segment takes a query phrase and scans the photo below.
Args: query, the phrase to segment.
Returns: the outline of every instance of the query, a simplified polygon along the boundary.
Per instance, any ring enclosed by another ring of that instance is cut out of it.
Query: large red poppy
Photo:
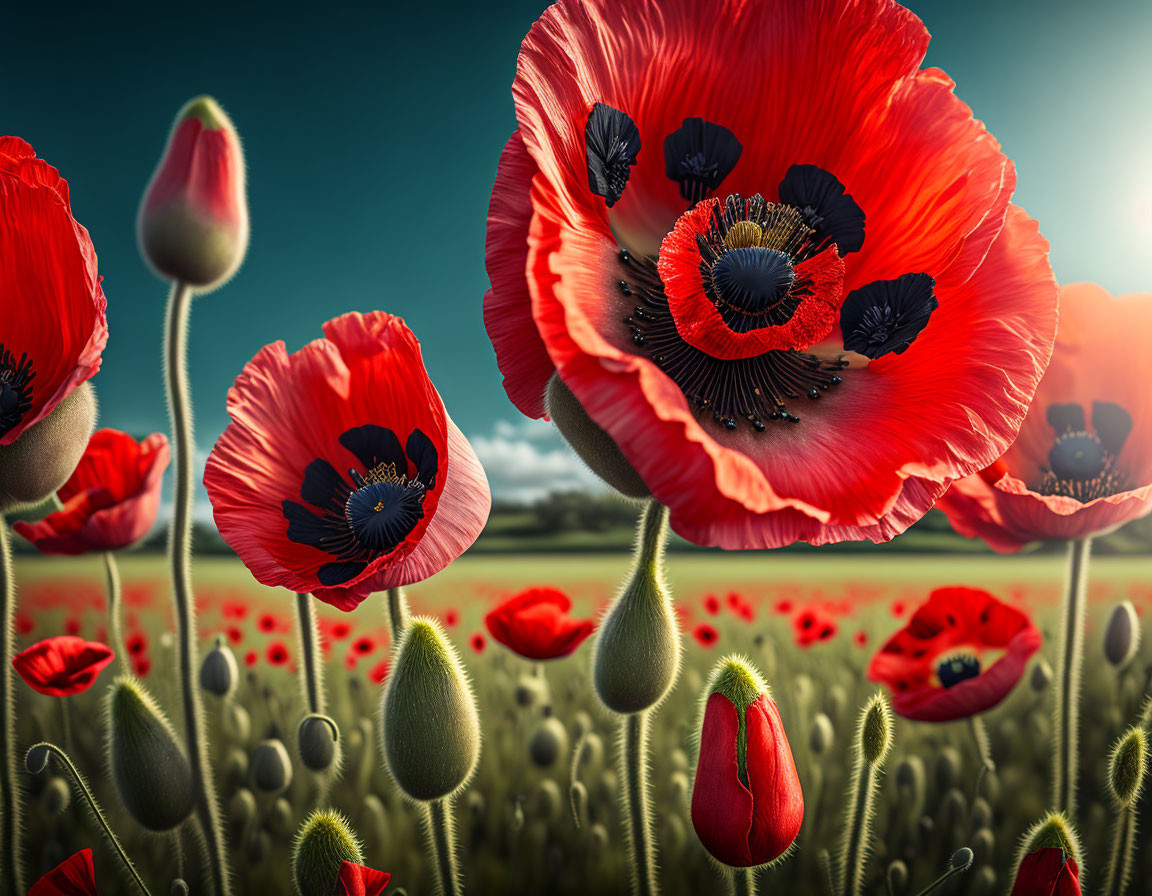
[[[1076,862],[1059,847],[1042,847],[1028,854],[1022,861],[1017,873],[1011,896],[1080,896],[1079,868]]]
[[[1152,357],[1145,349],[1126,350],[1133,339],[1145,341],[1152,332],[1152,293],[1114,297],[1095,284],[1079,283],[1061,288],[1061,320],[1054,353],[1018,439],[999,460],[985,470],[956,482],[938,503],[960,534],[982,538],[997,551],[1011,553],[1036,540],[1080,538],[1105,532],[1152,512],[1152,396],[1147,387],[1152,377]]]
[[[419,581],[439,571],[472,544],[487,520],[491,499],[487,479],[469,443],[452,422],[425,371],[417,339],[400,319],[379,311],[364,315],[352,312],[324,324],[325,336],[288,355],[282,341],[264,347],[245,368],[228,394],[228,409],[232,420],[208,457],[204,479],[220,534],[262,584],[310,593],[340,609],[351,610],[370,593]]]
[[[29,890],[27,896],[98,896],[95,880],[93,858],[93,852],[89,847],[74,854],[41,877]]]
[[[547,660],[569,655],[594,631],[594,622],[590,619],[576,619],[570,616],[571,600],[566,594],[554,588],[538,587],[528,589],[502,602],[486,615],[485,624],[492,637],[523,658],[534,660]]]
[[[41,640],[12,657],[12,664],[23,680],[36,691],[49,696],[62,697],[70,696],[86,691],[104,668],[112,662],[115,653],[104,643],[87,641],[77,636],[63,635]]]
[[[5,222],[0,234],[0,308],[4,309],[0,319],[0,445],[10,445],[29,427],[46,417],[66,395],[97,372],[107,339],[106,302],[97,271],[97,258],[87,231],[72,218],[68,185],[55,168],[36,156],[31,146],[18,137],[0,137],[0,217]]]
[[[147,534],[155,522],[159,506],[163,474],[169,463],[169,444],[165,435],[156,432],[139,443],[128,434],[112,429],[101,429],[92,436],[76,470],[57,494],[64,508],[35,523],[19,521],[12,527],[45,554],[79,554],[89,551],[117,550],[135,543]]]
[[[672,528],[696,543],[741,549],[859,539],[888,540],[923,515],[949,483],[992,462],[1016,436],[1050,353],[1056,325],[1056,293],[1045,242],[1028,216],[1010,204],[1015,169],[938,69],[920,69],[929,36],[915,15],[890,0],[817,0],[696,3],[688,0],[562,0],[547,9],[523,43],[513,90],[519,127],[503,151],[490,206],[486,263],[492,284],[483,308],[509,397],[528,416],[543,417],[545,388],[554,373],[616,444],[656,499],[670,507]]]
[[[1002,701],[1020,679],[1029,658],[1041,646],[1042,635],[1025,614],[979,589],[953,586],[932,591],[928,599],[873,657],[868,670],[868,679],[887,685],[892,691],[893,711],[910,719],[925,721],[944,721],[967,717],[988,710]]]

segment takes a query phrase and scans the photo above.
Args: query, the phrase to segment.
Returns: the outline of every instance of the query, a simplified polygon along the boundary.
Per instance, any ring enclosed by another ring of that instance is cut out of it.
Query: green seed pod
[[[255,818],[257,810],[257,803],[254,794],[248,789],[242,787],[233,794],[228,804],[228,821],[230,828],[234,835],[238,836],[245,831]]]
[[[200,671],[200,682],[203,689],[219,697],[226,697],[234,691],[239,677],[238,667],[234,654],[224,639],[220,637],[213,648],[205,654]]]
[[[629,581],[608,610],[596,632],[593,657],[593,679],[600,700],[611,710],[623,714],[639,712],[658,704],[667,694],[676,678],[680,663],[680,639],[669,593],[662,574],[667,525],[667,509],[653,502],[646,509]]]
[[[670,779],[672,796],[674,801],[677,805],[687,805],[689,800],[689,795],[691,791],[691,786],[689,778],[685,772],[677,771],[672,774]]]
[[[812,752],[818,756],[826,752],[830,747],[834,738],[834,733],[832,723],[828,716],[823,713],[819,713],[814,717],[810,733],[810,747]]]
[[[982,797],[975,797],[972,802],[969,817],[970,827],[974,831],[984,828],[991,828],[993,825],[993,814],[990,806],[987,800]]]
[[[252,754],[250,761],[250,780],[256,789],[263,792],[277,794],[286,789],[291,783],[293,776],[292,764],[284,744],[279,739],[267,739],[260,744]]]
[[[590,416],[558,374],[554,374],[547,384],[545,398],[548,415],[567,442],[596,475],[625,496],[635,498],[650,498],[650,490],[613,440]]]
[[[226,753],[223,764],[225,771],[225,778],[229,784],[230,790],[242,787],[248,780],[248,755],[238,747],[232,747]]]
[[[536,817],[546,822],[551,821],[559,816],[560,810],[563,803],[563,798],[558,784],[552,778],[545,778],[537,787],[534,800],[533,811]]]
[[[179,746],[172,726],[140,681],[130,676],[116,678],[107,699],[108,729],[108,754],[116,791],[122,805],[139,824],[151,831],[167,831],[176,827],[189,817],[194,807],[195,795],[191,765]]]
[[[246,709],[238,703],[233,702],[228,706],[224,719],[225,723],[224,727],[233,740],[242,744],[247,742],[251,732],[251,721],[250,716]]]
[[[57,815],[67,809],[71,802],[71,789],[68,783],[63,777],[53,776],[47,782],[40,796],[40,801],[46,813],[50,815]]]
[[[517,705],[526,708],[542,704],[546,701],[545,687],[541,679],[528,675],[524,675],[518,680],[514,694]]]
[[[529,753],[534,764],[541,768],[549,768],[553,766],[561,755],[567,754],[568,748],[568,742],[567,733],[562,723],[554,717],[550,717],[543,720],[537,727],[531,739],[529,746]]]
[[[339,730],[334,720],[325,715],[313,714],[304,718],[299,725],[297,734],[299,755],[305,766],[315,772],[324,772],[338,763],[339,739]]]
[[[573,716],[573,734],[576,740],[593,731],[594,727],[591,717],[587,711],[579,710]]]
[[[344,815],[334,810],[316,810],[307,817],[298,832],[292,846],[291,872],[298,896],[331,896],[336,890],[341,865],[344,861],[362,865],[364,861],[360,843]]]
[[[269,834],[262,830],[258,830],[251,836],[247,838],[245,845],[245,856],[248,862],[253,865],[259,865],[270,852],[272,843]]]
[[[283,797],[279,797],[275,801],[265,823],[267,829],[277,841],[283,841],[289,839],[295,831],[295,817],[291,802]]]
[[[45,417],[25,430],[13,443],[0,447],[0,513],[6,513],[17,508],[36,505],[53,495],[72,475],[84,452],[95,427],[97,409],[95,393],[90,383],[86,381],[71,392]]]
[[[959,778],[961,766],[961,760],[959,752],[953,746],[947,745],[940,749],[937,755],[935,765],[935,775],[937,792],[943,794],[955,786]]]
[[[792,696],[796,703],[799,712],[803,714],[813,698],[814,692],[814,684],[812,678],[806,674],[802,673],[797,675],[792,679],[791,686]]]
[[[1147,764],[1148,745],[1146,732],[1142,728],[1132,727],[1117,741],[1110,756],[1108,780],[1112,797],[1118,807],[1131,806],[1139,796]]]
[[[962,847],[953,854],[948,865],[950,869],[966,869],[971,866],[975,858],[974,851],[967,847]]]
[[[687,754],[684,750],[677,747],[670,752],[669,757],[672,767],[677,770],[685,770],[689,769],[690,761]]]
[[[607,830],[603,824],[598,823],[591,826],[589,830],[589,848],[591,853],[595,856],[603,855],[607,848],[610,838]]]
[[[906,864],[901,860],[895,860],[888,865],[886,875],[888,888],[892,896],[903,896],[907,889],[909,878],[909,872]]]
[[[841,684],[833,684],[827,689],[823,703],[824,712],[832,720],[841,719],[847,710],[849,699],[847,691]]]
[[[412,799],[430,801],[448,796],[462,787],[473,774],[480,753],[480,727],[475,697],[456,650],[434,617],[412,617],[395,650],[395,657],[383,696],[381,735],[386,766],[400,789]]]
[[[882,763],[891,747],[892,739],[892,722],[891,711],[887,700],[881,695],[875,695],[866,707],[861,722],[861,748],[865,761],[871,765]]]
[[[941,803],[937,818],[942,829],[946,832],[957,832],[963,829],[967,818],[967,800],[964,793],[957,788],[953,788],[945,796]]]
[[[869,699],[862,709],[856,729],[855,758],[851,779],[846,817],[838,864],[837,883],[838,889],[847,896],[861,896],[866,875],[866,864],[872,844],[871,825],[882,766],[892,746],[892,726],[891,711],[886,697],[880,692]]]
[[[1125,600],[1114,607],[1105,628],[1104,639],[1104,654],[1108,662],[1118,670],[1123,668],[1132,660],[1139,648],[1140,636],[1139,622],[1132,601]]]
[[[1030,677],[1030,684],[1032,689],[1037,693],[1043,693],[1050,687],[1053,676],[1053,671],[1049,663],[1041,657],[1034,663]]]

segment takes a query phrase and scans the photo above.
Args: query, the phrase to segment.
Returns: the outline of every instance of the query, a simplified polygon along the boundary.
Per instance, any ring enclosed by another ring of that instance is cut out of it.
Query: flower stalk
[[[463,890],[461,884],[454,847],[455,842],[450,797],[430,801],[427,805],[427,821],[429,833],[436,864],[438,885],[441,896],[461,896]]]
[[[113,553],[109,551],[103,552],[107,592],[108,636],[109,644],[116,656],[117,669],[122,675],[130,671],[123,638],[122,615],[122,583],[118,564]]]
[[[846,827],[841,852],[837,891],[845,896],[861,896],[864,892],[865,870],[871,835],[871,826],[880,773],[892,742],[892,725],[891,712],[886,698],[878,694],[864,706],[857,729],[856,753],[850,793]]]
[[[0,657],[0,711],[4,715],[0,722],[0,877],[7,891],[16,894],[24,892],[20,863],[22,829],[15,754],[15,706],[13,657],[15,653],[15,585],[11,557],[10,535],[7,524],[0,514],[0,643],[2,650]]]
[[[402,633],[408,622],[410,615],[406,597],[402,588],[398,587],[387,588],[387,611],[391,645],[398,644]]]
[[[1070,819],[1076,815],[1076,787],[1078,772],[1079,701],[1082,669],[1085,606],[1091,543],[1090,537],[1070,540],[1066,588],[1061,611],[1061,623],[1053,723],[1054,739],[1052,805]]]

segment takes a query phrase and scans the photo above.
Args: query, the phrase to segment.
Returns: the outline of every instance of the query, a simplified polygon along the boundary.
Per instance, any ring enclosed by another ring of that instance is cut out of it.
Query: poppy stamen
[[[33,400],[33,390],[31,384],[36,375],[31,360],[23,352],[18,362],[13,354],[0,342],[0,436],[5,435],[18,424],[31,407]]]
[[[1126,491],[1129,480],[1117,466],[1117,457],[1131,429],[1131,416],[1120,406],[1105,402],[1094,402],[1092,421],[1095,432],[1089,432],[1083,408],[1077,404],[1052,405],[1048,408],[1047,419],[1058,434],[1048,455],[1048,464],[1039,487],[1040,494],[1069,497],[1084,503]]]
[[[966,652],[960,652],[946,656],[937,663],[936,672],[942,686],[946,688],[950,688],[962,682],[979,676],[981,672],[981,666],[979,658],[972,653]]]

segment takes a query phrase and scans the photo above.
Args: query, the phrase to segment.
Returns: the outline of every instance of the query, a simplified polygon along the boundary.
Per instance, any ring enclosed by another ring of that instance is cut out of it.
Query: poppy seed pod
[[[775,701],[757,671],[742,657],[730,656],[721,660],[714,669],[704,693],[700,725],[699,757],[692,791],[691,808],[692,823],[703,845],[716,860],[733,867],[750,867],[774,861],[791,847],[803,822],[804,800],[793,756]]]
[[[306,767],[315,772],[325,771],[338,763],[339,739],[339,730],[334,720],[326,716],[314,714],[302,719],[297,732],[299,754]]]
[[[218,638],[215,647],[204,655],[200,672],[200,682],[203,689],[220,697],[228,696],[235,689],[238,679],[238,666],[234,654],[222,637]]]
[[[892,719],[888,701],[876,696],[870,703],[864,713],[861,726],[861,748],[864,759],[869,765],[875,765],[883,762],[891,746],[892,736]]]
[[[1116,744],[1111,754],[1109,766],[1109,785],[1113,798],[1118,806],[1123,807],[1131,806],[1139,795],[1146,769],[1148,748],[1147,735],[1143,729],[1134,726],[1127,731]]]
[[[1125,600],[1114,607],[1109,617],[1104,636],[1104,654],[1109,663],[1118,670],[1123,668],[1132,660],[1139,648],[1140,638],[1139,622],[1132,601]]]
[[[192,99],[178,112],[166,149],[143,197],[137,219],[137,234],[142,255],[161,277],[192,285],[199,291],[215,290],[233,275],[243,260],[248,242],[249,228],[244,179],[244,165],[240,142],[232,122],[213,98],[204,96]]]
[[[595,687],[602,702],[616,713],[637,713],[660,703],[671,687],[679,670],[681,650],[676,621],[667,587],[661,572],[668,512],[660,505],[651,503],[646,510],[629,581],[610,607],[599,626],[594,642],[593,673]]]
[[[0,446],[0,512],[8,512],[20,507],[38,504],[54,494],[70,477],[83,455],[95,427],[97,408],[95,392],[90,383],[84,382],[61,400],[47,416],[23,431],[19,438],[10,444]]]
[[[178,744],[174,730],[162,711],[140,681],[130,676],[117,678],[110,691],[107,703],[109,726],[109,758],[116,791],[121,803],[131,816],[146,829],[158,832],[172,830],[188,818],[194,808],[195,794],[191,765]]]
[[[279,739],[266,739],[256,748],[251,757],[249,773],[253,786],[258,790],[270,793],[280,793],[290,785],[293,777],[292,765],[284,744]]]
[[[292,847],[292,876],[298,896],[324,896],[335,893],[340,867],[343,862],[363,863],[363,856],[360,843],[345,816],[335,810],[316,810],[306,818],[297,834]]]
[[[529,753],[534,764],[541,768],[548,768],[555,764],[560,755],[567,752],[568,742],[567,732],[562,723],[554,717],[549,717],[540,722],[533,734],[529,746]]]
[[[397,645],[393,666],[384,691],[381,713],[383,754],[387,768],[401,790],[414,800],[431,801],[448,796],[463,786],[475,770],[480,750],[480,728],[475,696],[456,650],[434,617],[413,617]]]

